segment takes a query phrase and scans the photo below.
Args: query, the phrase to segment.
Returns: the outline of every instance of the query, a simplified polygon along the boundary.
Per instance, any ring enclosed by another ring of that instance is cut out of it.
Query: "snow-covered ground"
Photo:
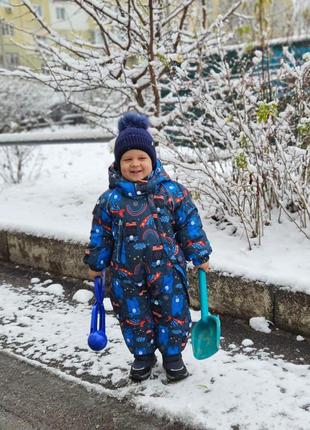
[[[153,378],[140,384],[133,384],[127,379],[131,357],[122,340],[118,322],[109,312],[106,323],[109,342],[107,348],[99,353],[92,352],[87,345],[91,308],[88,302],[91,297],[90,291],[80,290],[69,297],[62,285],[51,280],[29,279],[28,287],[14,287],[7,283],[0,284],[0,321],[1,327],[0,348],[36,365],[41,365],[63,377],[73,380],[97,391],[107,393],[120,399],[134,399],[135,405],[151,412],[177,418],[203,429],[278,430],[309,430],[309,413],[310,383],[309,366],[289,363],[280,357],[274,357],[265,350],[257,349],[250,339],[244,339],[240,345],[231,345],[228,351],[221,350],[209,360],[194,361],[190,345],[185,349],[184,358],[191,374],[190,378],[175,385],[167,384],[160,359],[155,368]],[[79,144],[75,145],[48,145],[41,148],[42,170],[38,180],[26,180],[20,185],[0,184],[0,227],[53,237],[84,242],[88,240],[92,209],[98,197],[108,187],[107,168],[114,158],[108,144]],[[230,236],[227,230],[218,230],[211,220],[203,217],[206,229],[213,246],[212,267],[225,272],[277,283],[293,289],[310,293],[310,243],[296,232],[291,224],[275,224],[267,230],[263,246],[248,251],[245,238]],[[268,332],[268,322],[262,319],[252,318],[251,325],[253,329]],[[105,308],[111,310],[110,302],[106,300]],[[194,322],[200,314],[192,312]]]
[[[43,161],[40,177],[36,180],[24,180],[23,184],[15,185],[0,184],[0,228],[7,228],[40,235],[84,242],[88,241],[91,218],[91,212],[99,195],[108,187],[107,168],[114,158],[109,144],[95,144],[45,145],[40,148]],[[214,269],[229,273],[280,285],[296,291],[302,291],[310,294],[310,241],[303,237],[290,222],[276,223],[266,229],[262,247],[254,246],[253,250],[249,251],[245,237],[230,236],[228,230],[219,230],[213,222],[203,216],[203,221],[214,250],[211,260]],[[168,166],[168,172],[172,173]]]
[[[310,373],[309,366],[289,363],[278,357],[272,357],[265,348],[259,351],[250,339],[244,339],[240,345],[231,344],[228,351],[221,350],[208,360],[194,360],[190,345],[185,349],[184,358],[191,375],[188,379],[175,384],[167,384],[160,359],[154,370],[153,378],[138,385],[128,380],[128,373],[131,357],[122,340],[117,320],[111,314],[107,315],[106,324],[109,341],[107,348],[99,353],[92,352],[87,345],[87,339],[91,308],[87,301],[89,293],[82,290],[74,295],[76,301],[64,291],[61,284],[54,284],[52,280],[29,279],[29,287],[14,287],[7,283],[0,284],[0,321],[1,325],[0,348],[27,360],[36,365],[41,365],[63,377],[84,385],[101,393],[106,393],[121,399],[130,399],[139,407],[153,413],[179,419],[185,423],[196,425],[199,429],[218,430],[238,429],[243,430],[309,430],[310,396]],[[106,310],[112,310],[109,302],[106,298],[105,303]],[[198,320],[198,313],[193,311],[193,320]]]

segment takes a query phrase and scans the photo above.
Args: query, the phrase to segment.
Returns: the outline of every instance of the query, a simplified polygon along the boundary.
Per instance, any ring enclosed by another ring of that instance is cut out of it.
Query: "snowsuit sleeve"
[[[84,263],[88,265],[93,271],[101,271],[110,265],[112,255],[114,246],[114,240],[112,234],[112,218],[108,211],[106,200],[103,195],[97,203],[93,211],[93,217],[90,235],[90,241],[86,250],[85,249]]]
[[[174,228],[176,240],[183,252],[187,261],[192,261],[195,267],[207,261],[212,251],[212,249],[203,228],[200,216],[199,216],[197,208],[193,202],[188,191],[184,186],[178,184],[179,191],[174,202],[175,207],[174,212],[174,218],[175,224]]]

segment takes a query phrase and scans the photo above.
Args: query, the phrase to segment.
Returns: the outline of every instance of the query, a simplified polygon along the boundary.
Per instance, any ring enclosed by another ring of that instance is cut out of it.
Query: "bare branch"
[[[172,13],[162,21],[161,25],[164,27],[174,19],[180,14],[182,13],[184,9],[188,9],[189,6],[193,4],[195,0],[187,0],[187,1],[183,3],[176,7]]]
[[[151,86],[154,95],[155,105],[155,115],[158,116],[160,115],[160,96],[157,84],[156,73],[153,64],[155,58],[154,51],[154,42],[155,44],[154,35],[154,15],[153,0],[149,0],[149,24],[150,28],[149,49],[149,53],[148,51],[149,56],[148,67],[150,76]]]

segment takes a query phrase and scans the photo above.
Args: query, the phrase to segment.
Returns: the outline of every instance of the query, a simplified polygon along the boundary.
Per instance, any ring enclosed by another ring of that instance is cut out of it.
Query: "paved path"
[[[116,399],[89,391],[84,387],[60,378],[40,367],[35,367],[10,355],[0,351],[0,430],[18,430],[73,429],[136,430],[192,430],[181,423],[170,423],[159,418],[141,413],[134,409],[130,402],[121,402]],[[228,318],[222,318],[222,333],[224,337],[222,344],[224,349],[231,343],[239,343],[245,338],[250,338],[254,341],[257,348],[267,348],[274,355],[282,355],[285,360],[301,364],[300,357],[304,358],[302,364],[310,364],[310,354],[309,341],[301,342],[296,342],[296,336],[276,329],[268,335],[254,331],[244,322]],[[24,268],[17,268],[13,265],[0,263],[0,283],[8,282],[14,285],[27,286],[31,277],[42,277],[40,273]],[[67,290],[79,289],[81,285],[80,281],[57,279],[53,278],[54,282],[60,282]]]
[[[178,423],[170,424],[158,418],[141,413],[135,410],[129,403],[121,402],[116,399],[90,392],[81,386],[62,379],[41,368],[34,367],[0,351],[0,430],[7,430],[65,430],[88,430],[92,429],[117,430],[121,429],[136,430],[183,430],[187,428]]]

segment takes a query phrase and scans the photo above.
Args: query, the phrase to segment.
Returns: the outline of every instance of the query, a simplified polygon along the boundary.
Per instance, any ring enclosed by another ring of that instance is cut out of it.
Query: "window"
[[[1,29],[1,34],[4,36],[8,35],[9,36],[13,36],[14,34],[14,27],[11,25],[7,23],[3,22],[0,23]]]
[[[56,16],[57,20],[65,20],[65,8],[63,7],[56,7]]]
[[[91,43],[95,43],[95,31],[93,30],[89,30],[89,40]]]
[[[94,44],[102,42],[101,34],[99,30],[95,29],[96,30],[89,30],[89,41]]]
[[[6,64],[11,67],[17,67],[19,64],[19,55],[16,53],[6,53]]]
[[[39,35],[35,37],[37,38],[37,40],[42,42],[45,43],[47,42],[47,40],[46,36],[43,36]]]
[[[40,5],[34,5],[32,6],[34,10],[37,14],[38,15],[41,17],[43,16],[42,13],[42,6]]]

